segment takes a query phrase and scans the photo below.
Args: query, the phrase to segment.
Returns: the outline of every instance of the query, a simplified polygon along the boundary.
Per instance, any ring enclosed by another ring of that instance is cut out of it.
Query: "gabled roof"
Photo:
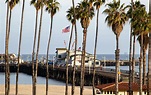
[[[110,83],[106,84],[98,85],[95,87],[97,88],[104,91],[116,91],[115,87],[115,83]],[[118,87],[120,92],[121,91],[129,91],[129,83],[127,82],[119,82]],[[132,83],[132,91],[139,91],[139,84],[137,83]],[[145,85],[143,85],[142,88],[143,91],[147,91],[147,86]]]

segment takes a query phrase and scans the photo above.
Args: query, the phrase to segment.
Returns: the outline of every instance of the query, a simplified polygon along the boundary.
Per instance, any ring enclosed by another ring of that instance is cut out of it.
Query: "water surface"
[[[32,84],[32,76],[22,73],[19,73],[19,79],[18,83],[21,84]],[[51,85],[65,85],[65,83],[63,82],[58,81],[51,79],[48,80],[50,86]],[[10,84],[16,84],[16,73],[10,73]],[[46,79],[47,78],[43,77],[38,76],[37,79],[37,84],[45,84],[46,83]],[[0,73],[0,84],[5,84],[5,73]]]

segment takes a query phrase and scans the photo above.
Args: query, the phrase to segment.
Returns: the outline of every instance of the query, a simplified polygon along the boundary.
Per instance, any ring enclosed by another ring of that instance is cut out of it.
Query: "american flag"
[[[65,27],[63,30],[62,28],[62,33],[65,33],[70,32],[70,26]]]

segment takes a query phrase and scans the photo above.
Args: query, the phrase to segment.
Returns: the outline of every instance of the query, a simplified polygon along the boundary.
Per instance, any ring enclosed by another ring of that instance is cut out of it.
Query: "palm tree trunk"
[[[130,41],[130,49],[129,62],[129,95],[133,95],[132,88],[132,84],[134,81],[134,77],[135,73],[134,69],[135,65],[134,57],[135,59],[134,55],[135,57],[135,34],[133,38],[132,36],[132,32],[133,32],[132,26],[131,24],[131,28]],[[132,7],[131,5],[132,9],[132,13],[134,9],[134,7],[133,9],[134,4],[133,0],[131,0],[132,5],[131,3]],[[132,37],[133,39],[133,51],[132,48]],[[132,17],[133,19],[133,14]]]
[[[147,89],[148,87],[147,95],[151,95],[151,88],[150,90],[151,86],[151,31],[150,29],[149,38],[149,43],[148,56],[148,78]],[[149,14],[151,20],[151,0],[149,0]]]
[[[83,67],[84,62],[83,64],[83,57],[84,59],[83,55],[84,57],[83,50],[83,42],[82,45],[82,52],[81,61],[81,65],[80,69],[81,69],[80,82],[80,95],[83,95],[83,81],[82,83],[83,77],[83,71],[84,65]],[[84,34],[83,33],[83,35],[84,35]]]
[[[76,68],[76,64],[75,66],[76,62],[76,57],[77,43],[77,34],[76,21],[75,22],[75,47],[74,56],[75,54],[74,59],[73,72],[72,86],[72,93],[71,91],[72,95],[74,95],[75,91],[75,78]],[[74,0],[73,1],[74,3]],[[74,5],[74,4],[73,3],[73,5]],[[73,8],[74,8],[74,7],[73,6]],[[74,15],[74,17],[75,17],[75,16]]]
[[[7,8],[6,21],[6,30],[5,43],[5,69],[6,67],[5,72],[5,95],[9,95],[8,82],[9,81],[8,78],[8,66],[9,62],[8,59],[9,61],[8,56],[8,37],[9,23],[9,18],[8,20],[9,16],[9,9],[10,11],[9,6],[9,0],[7,3]]]
[[[83,95],[84,86],[84,82],[85,68],[85,54],[86,50],[85,52],[86,48],[86,42],[87,32],[87,28],[84,28],[83,33],[83,40],[82,53],[82,60],[81,73],[81,82],[80,89],[81,87],[80,91],[80,95]]]
[[[135,36],[134,34],[133,41],[133,50],[132,63],[132,82],[134,82],[135,78]]]
[[[66,89],[65,87],[66,91],[65,89],[65,95],[68,95],[68,65],[70,54],[70,49],[71,43],[73,32],[73,25],[72,23],[72,27],[69,41],[67,53],[67,57],[66,68]]]
[[[22,11],[21,22],[20,29],[20,33],[19,44],[18,57],[18,65],[17,63],[18,67],[17,65],[16,79],[16,95],[18,95],[18,81],[19,71],[20,57],[21,46],[22,36],[22,32],[23,22],[24,12],[24,8],[25,0],[23,0]]]
[[[142,57],[143,59],[143,34],[141,34],[141,46],[140,53],[140,57],[139,61],[140,59],[139,70],[139,95],[142,95],[142,71],[143,61]]]
[[[129,95],[133,95],[132,90],[132,27],[131,25],[130,36],[130,42],[129,55]]]
[[[32,94],[35,95],[35,90],[34,89],[35,83],[34,79],[35,81],[34,77],[35,79],[35,68],[34,64],[35,52],[35,48],[37,35],[37,30],[38,16],[38,10],[36,10],[36,15],[35,28],[34,41],[33,45],[32,58],[32,92],[33,90]]]
[[[9,43],[10,33],[11,19],[12,10],[10,8],[9,11],[9,20],[8,25],[9,23],[7,33],[7,41],[6,45],[7,43],[6,47],[7,45],[6,56],[6,63],[7,65],[6,64],[7,76],[7,85],[8,83],[7,91],[7,95],[9,95],[10,87],[10,75],[9,62]]]
[[[129,50],[131,50],[129,51],[130,53],[129,53],[129,95],[132,95],[132,53],[131,52],[132,51],[132,32],[131,32],[131,34],[130,34],[130,49]],[[132,31],[132,30],[131,30]]]
[[[97,18],[96,23],[97,21],[96,26],[96,30],[95,41],[94,54],[94,58],[93,71],[93,80],[92,81],[93,85],[92,89],[93,87],[93,95],[97,95],[95,93],[95,76],[96,68],[95,70],[96,62],[95,63],[96,55],[96,50],[97,46],[98,34],[98,28],[99,14],[99,9],[98,7],[97,14]]]
[[[48,84],[49,72],[48,61],[48,57],[49,53],[50,43],[52,32],[53,18],[53,16],[51,16],[51,22],[50,26],[51,24],[50,28],[50,32],[48,42],[47,49],[47,53],[46,66],[47,75],[46,76],[46,95],[48,95]],[[54,63],[53,62],[53,64],[54,64]]]
[[[35,74],[35,78],[34,82],[35,80],[35,84],[34,88],[35,92],[34,91],[35,95],[36,95],[36,87],[37,79],[38,65],[39,63],[38,62],[39,48],[40,44],[41,32],[42,23],[43,9],[43,4],[41,8],[40,22],[39,27],[38,40],[37,48],[36,57],[36,67]]]
[[[116,62],[116,80],[115,78],[116,82],[115,83],[116,91],[115,95],[118,95],[119,91],[118,93],[118,83],[120,78],[119,77],[119,53],[120,51],[118,47],[119,43],[119,39],[117,35],[116,36],[116,49],[115,53],[116,57],[115,56]]]
[[[146,84],[146,50],[144,46],[143,47],[143,84]]]
[[[150,90],[151,86],[151,31],[149,34],[149,43],[148,56],[148,70],[147,81],[148,79],[147,88],[147,95],[151,95],[151,88]],[[151,16],[151,5],[150,6],[150,18]],[[151,1],[149,1],[150,3],[151,4]]]
[[[76,62],[76,57],[77,43],[77,33],[76,22],[75,11],[75,7],[74,0],[72,0],[73,10],[74,15],[73,13],[75,24],[74,23],[75,29],[75,47],[74,56],[75,54],[74,59],[73,72],[72,85],[72,90],[71,94],[74,95],[75,91],[75,78],[76,68],[76,64],[75,66]]]

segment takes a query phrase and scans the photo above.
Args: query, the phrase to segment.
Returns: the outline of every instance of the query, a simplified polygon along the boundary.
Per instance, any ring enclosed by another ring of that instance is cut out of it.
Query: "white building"
[[[116,92],[115,87],[115,83],[109,83],[107,84],[97,85],[96,88],[96,95],[115,95],[115,90]],[[119,94],[117,95],[129,95],[129,83],[127,82],[121,82],[117,85],[119,86],[118,89],[119,87],[118,91],[119,89]],[[139,84],[137,83],[132,83],[132,87],[133,95],[139,95]],[[142,91],[142,95],[147,95],[147,87],[148,86],[144,85],[142,87],[143,93]]]
[[[9,63],[16,64],[18,63],[18,57],[14,54],[10,54],[8,55],[9,57]],[[0,63],[4,63],[5,61],[5,54],[0,54]],[[20,57],[19,59],[19,63],[23,63],[24,62]]]
[[[56,54],[55,63],[58,64],[66,64],[67,58],[67,49],[65,48],[56,48]],[[81,50],[77,50],[76,53],[76,55],[74,54],[74,50],[70,50],[69,53],[69,65],[72,66],[73,66],[74,62],[74,57],[76,56],[76,66],[80,66],[81,64],[82,51]],[[88,67],[92,67],[94,62],[93,63],[94,59],[94,56],[92,54],[86,53],[85,58],[85,66]],[[95,62],[96,60],[96,66],[100,66],[100,61],[96,59]]]

